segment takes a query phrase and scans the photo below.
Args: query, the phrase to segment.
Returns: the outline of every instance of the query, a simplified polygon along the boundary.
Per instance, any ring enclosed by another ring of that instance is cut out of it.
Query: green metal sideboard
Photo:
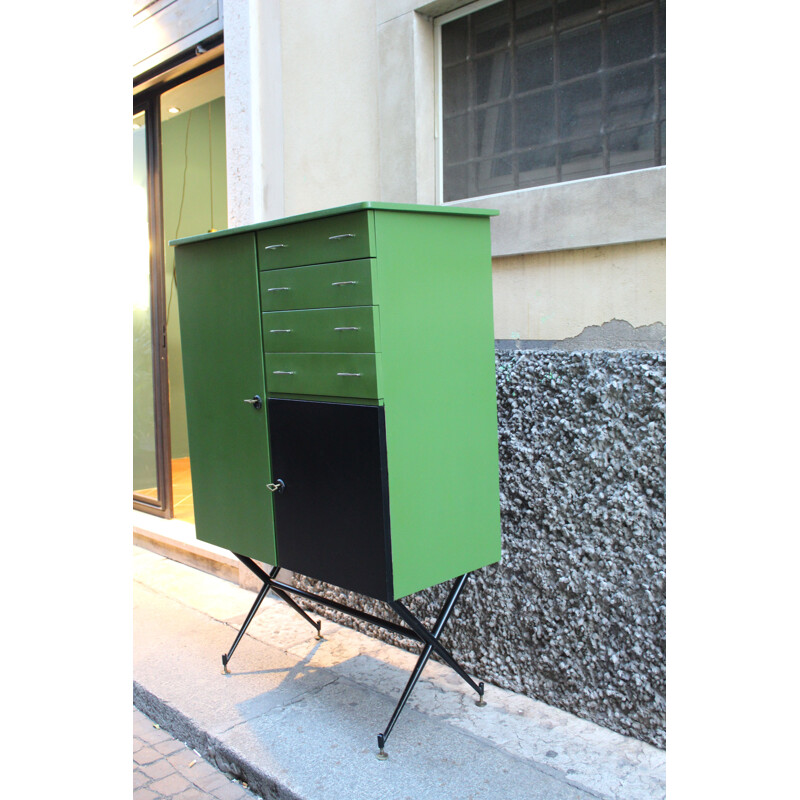
[[[496,211],[366,202],[174,241],[196,531],[198,538],[233,551],[265,584],[232,649],[223,659],[224,667],[266,592],[272,589],[320,629],[288,595],[292,592],[357,615],[424,642],[428,653],[437,652],[483,696],[483,684],[474,683],[441,647],[439,636],[469,572],[500,560],[499,481],[489,217]],[[408,625],[397,626],[276,581],[279,567],[390,603]],[[426,631],[400,601],[401,597],[456,578],[436,631]],[[380,752],[405,698],[386,731],[379,736]],[[275,566],[268,575],[256,560]]]

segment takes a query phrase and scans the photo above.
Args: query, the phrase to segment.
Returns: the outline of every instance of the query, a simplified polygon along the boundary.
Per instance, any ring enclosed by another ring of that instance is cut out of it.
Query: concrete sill
[[[205,572],[240,585],[240,563],[229,552],[213,545],[200,541],[196,538],[194,525],[178,520],[167,520],[133,509],[133,544],[170,559],[201,570]]]

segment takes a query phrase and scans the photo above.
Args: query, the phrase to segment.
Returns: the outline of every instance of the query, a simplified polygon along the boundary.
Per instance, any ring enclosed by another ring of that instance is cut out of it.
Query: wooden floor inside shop
[[[172,459],[173,517],[177,519],[194,524],[194,512],[190,465],[189,457]],[[137,493],[151,497],[157,497],[157,488],[151,488]]]

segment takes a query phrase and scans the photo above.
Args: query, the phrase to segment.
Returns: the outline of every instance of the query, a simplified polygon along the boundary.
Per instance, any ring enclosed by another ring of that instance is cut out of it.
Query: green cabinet
[[[340,208],[174,241],[180,309],[197,537],[238,553],[384,600],[393,600],[500,560],[498,460],[489,218],[493,211],[364,202]]]

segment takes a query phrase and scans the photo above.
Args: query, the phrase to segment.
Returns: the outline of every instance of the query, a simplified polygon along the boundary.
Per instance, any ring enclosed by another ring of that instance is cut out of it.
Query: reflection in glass
[[[130,219],[132,228],[127,250],[132,260],[129,268],[135,277],[133,308],[133,491],[157,499],[156,437],[155,430],[150,293],[150,245],[148,211],[145,116],[143,112],[133,117],[133,166]]]

